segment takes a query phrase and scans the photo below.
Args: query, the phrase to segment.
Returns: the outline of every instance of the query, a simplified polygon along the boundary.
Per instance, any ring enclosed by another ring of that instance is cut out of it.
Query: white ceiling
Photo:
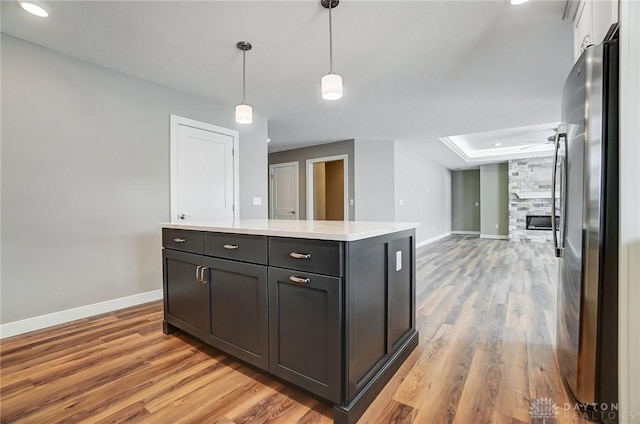
[[[320,98],[320,79],[328,70],[328,15],[317,1],[220,1],[48,1],[52,14],[45,20],[24,13],[15,1],[1,1],[2,32],[100,65],[179,90],[209,98],[229,107],[229,114],[241,99],[242,53],[235,47],[236,41],[247,40],[255,46],[247,55],[247,102],[253,106],[255,113],[269,118],[270,151],[350,138],[401,140],[452,169],[465,163],[437,139],[441,137],[559,121],[560,95],[564,80],[572,65],[573,26],[562,18],[566,1],[534,0],[521,6],[512,6],[506,1],[342,1],[334,11],[334,68],[344,79],[344,98],[336,102],[325,101]]]

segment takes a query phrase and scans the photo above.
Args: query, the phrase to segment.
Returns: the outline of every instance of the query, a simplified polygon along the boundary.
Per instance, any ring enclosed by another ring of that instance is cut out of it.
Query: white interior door
[[[290,163],[274,164],[269,167],[271,185],[270,190],[270,207],[272,219],[286,219],[295,220],[299,219],[298,184],[299,184],[298,177],[298,162],[288,162]]]
[[[230,221],[236,219],[238,199],[237,186],[237,159],[234,154],[238,138],[238,132],[231,130],[171,115],[171,184],[172,222],[205,221]]]

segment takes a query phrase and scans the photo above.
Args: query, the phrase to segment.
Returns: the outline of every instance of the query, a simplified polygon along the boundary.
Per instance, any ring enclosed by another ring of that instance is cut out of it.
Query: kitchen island
[[[334,423],[355,423],[418,343],[418,334],[415,328],[415,233],[416,223],[327,221],[242,220],[230,223],[180,223],[162,224],[163,255],[164,331],[167,335],[180,329],[245,362],[334,404]]]

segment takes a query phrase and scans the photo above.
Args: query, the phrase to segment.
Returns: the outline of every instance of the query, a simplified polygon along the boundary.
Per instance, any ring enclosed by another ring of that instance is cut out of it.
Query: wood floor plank
[[[3,357],[7,357],[15,351],[23,351],[28,348],[38,346],[58,338],[62,335],[67,336],[74,332],[79,333],[86,331],[92,327],[108,325],[109,323],[118,322],[118,318],[114,314],[93,319],[87,318],[78,320],[68,323],[58,325],[16,336],[9,337],[2,340],[2,345]]]
[[[557,263],[548,245],[483,239],[467,236],[451,236],[416,250],[418,326],[421,341],[361,418],[359,424],[406,423],[427,424],[488,422],[518,424],[531,422],[528,409],[533,400],[547,396],[559,405],[571,402],[559,377],[554,354]],[[161,332],[162,302],[154,302],[6,339],[0,342],[0,423],[109,423],[116,422],[220,424],[258,423],[291,424],[327,424],[332,422],[333,407],[243,364],[179,331],[167,336]],[[586,424],[581,417],[562,413],[556,423]]]
[[[380,424],[410,424],[414,422],[417,411],[413,408],[407,405],[394,401],[388,403],[386,408],[382,411],[381,415],[377,418],[376,422]]]
[[[253,390],[259,387],[259,383],[243,378],[242,374],[236,371],[222,368],[216,374],[204,379],[194,381],[192,385],[180,387],[175,396],[164,396],[159,398],[162,402],[155,405],[148,421],[151,423],[160,421],[189,423],[210,422],[217,421],[227,410],[230,401],[237,398],[237,394],[249,390]]]
[[[120,409],[129,404],[149,399],[147,396],[139,396],[144,389],[153,386],[154,391],[161,391],[162,385],[154,383],[172,373],[179,372],[184,373],[189,366],[197,367],[204,358],[176,344],[174,352],[168,352],[162,363],[156,363],[154,367],[149,367],[114,380],[104,385],[85,391],[82,395],[70,398],[62,402],[55,403],[46,408],[41,408],[30,415],[33,419],[37,419],[52,415],[70,422],[75,422],[92,417],[96,418],[98,414],[110,408],[115,409]]]
[[[411,369],[408,376],[404,380],[393,397],[395,401],[417,408],[421,406],[436,378],[433,376],[443,369],[439,365],[447,361],[451,345],[450,343],[454,329],[451,325],[443,324],[438,331],[432,341],[427,344],[426,350]]]
[[[527,301],[524,293],[509,293],[508,299],[507,314],[505,326],[509,328],[521,329],[522,330],[526,329],[528,318],[525,311]]]
[[[415,418],[419,422],[439,422],[448,423],[452,422],[464,387],[475,351],[475,345],[478,338],[478,316],[479,312],[472,307],[477,298],[478,292],[473,292],[462,305],[462,309],[453,331],[449,340],[443,347],[442,352],[439,358],[434,357],[429,366],[431,372],[428,377],[426,387],[418,387],[417,391],[422,394],[418,398],[420,403],[406,403],[419,410]],[[425,407],[424,401],[429,398],[430,408]],[[444,380],[448,384],[441,384]]]
[[[529,418],[528,410],[529,406],[529,387],[528,364],[526,342],[526,334],[525,329],[517,328],[505,328],[501,362],[504,374],[509,377],[502,380],[498,389],[495,406],[495,410],[503,416],[526,422]]]
[[[276,420],[281,420],[281,422],[295,422],[304,414],[300,414],[300,410],[296,415],[296,405],[302,406],[293,399],[294,389],[284,388],[280,391],[272,394],[266,398],[256,403],[249,400],[246,405],[250,407],[235,417],[234,422],[238,424],[248,424],[254,422],[272,422]]]
[[[451,290],[454,286],[446,284],[440,287],[420,305],[417,307],[417,311],[421,314],[429,316],[433,313],[436,308],[440,305],[443,299]]]
[[[464,389],[458,406],[455,413],[454,423],[461,424],[475,423],[478,424],[489,424],[492,422],[493,412],[500,374],[496,369],[496,365],[492,353],[477,349],[474,354],[470,370],[464,385]],[[493,372],[487,373],[488,368],[494,368]]]

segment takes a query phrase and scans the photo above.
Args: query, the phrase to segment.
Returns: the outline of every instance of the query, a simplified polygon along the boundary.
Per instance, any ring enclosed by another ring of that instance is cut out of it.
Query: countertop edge
[[[397,223],[398,227],[390,228],[389,227],[366,230],[349,233],[339,233],[328,231],[312,231],[260,228],[240,227],[222,226],[213,224],[209,225],[181,223],[161,223],[157,225],[161,228],[226,233],[232,234],[255,235],[283,237],[324,240],[337,241],[356,241],[395,233],[414,229],[419,227],[421,223],[406,222],[408,223]]]

